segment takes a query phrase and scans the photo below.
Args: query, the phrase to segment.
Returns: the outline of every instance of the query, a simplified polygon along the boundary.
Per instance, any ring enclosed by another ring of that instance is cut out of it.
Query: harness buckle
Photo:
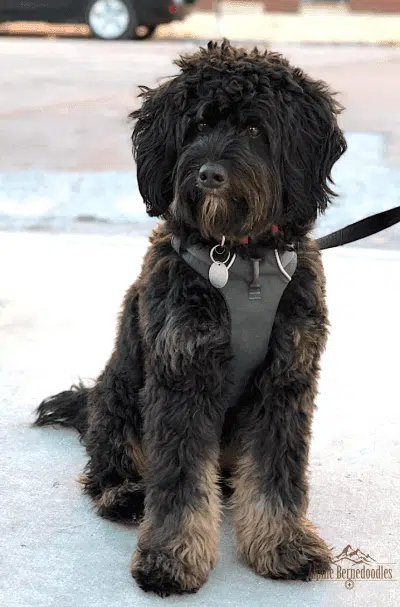
[[[250,284],[249,287],[248,293],[248,297],[250,301],[255,300],[261,300],[262,298],[261,291],[261,287],[260,285],[256,285]]]

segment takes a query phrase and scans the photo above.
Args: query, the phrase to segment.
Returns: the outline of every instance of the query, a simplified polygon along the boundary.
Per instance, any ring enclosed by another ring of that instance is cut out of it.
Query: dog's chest
[[[219,289],[225,300],[229,314],[231,346],[233,355],[232,372],[232,404],[237,401],[244,389],[250,375],[265,358],[276,313],[280,300],[296,268],[297,259],[295,251],[288,251],[280,254],[276,251],[268,250],[263,261],[258,264],[258,288],[254,289],[254,265],[249,261],[237,257],[229,270],[229,278],[225,286]],[[180,248],[180,241],[173,236],[172,243],[174,248],[191,267],[208,280],[211,263],[209,250],[198,245],[192,246],[187,249]]]

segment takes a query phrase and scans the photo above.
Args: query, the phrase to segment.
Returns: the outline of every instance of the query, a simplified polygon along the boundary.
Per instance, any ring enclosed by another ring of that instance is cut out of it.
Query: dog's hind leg
[[[144,503],[144,485],[142,479],[147,465],[141,442],[141,419],[139,401],[139,393],[143,383],[141,344],[138,323],[138,302],[136,286],[132,286],[126,296],[120,321],[120,329],[115,350],[100,379],[92,391],[89,402],[88,428],[83,441],[90,458],[82,478],[85,493],[94,500],[99,515],[112,520],[136,523],[142,518]]]
[[[139,425],[133,404],[134,394],[128,396],[129,388],[123,389],[122,384],[110,363],[93,388],[88,389],[81,385],[48,398],[39,405],[35,425],[41,426],[57,424],[69,427],[75,427],[79,432],[90,459],[80,480],[84,488],[84,492],[92,498],[99,515],[115,521],[138,522],[143,514],[144,488],[141,479],[146,465],[137,430]]]
[[[93,499],[98,515],[109,520],[124,522],[135,524],[139,522],[143,514],[145,493],[142,478],[146,464],[140,441],[136,436],[135,431],[127,421],[110,414],[103,407],[106,400],[109,405],[115,399],[115,395],[103,395],[98,390],[96,405],[96,414],[92,417],[88,431],[83,440],[90,459],[80,480],[83,486],[85,493]]]
[[[139,475],[135,476],[135,472],[132,468],[128,476],[123,476],[117,468],[109,467],[106,472],[103,468],[101,471],[95,467],[98,461],[94,453],[86,466],[84,473],[79,479],[84,488],[84,492],[92,498],[98,515],[104,518],[117,522],[136,524],[140,521],[143,515],[145,492],[143,481]]]
[[[141,423],[138,400],[138,394],[143,382],[141,347],[138,323],[138,301],[137,288],[134,284],[126,294],[115,349],[105,369],[98,378],[94,387],[86,388],[82,385],[46,399],[37,409],[36,425],[44,425],[57,424],[74,427],[79,431],[89,456],[89,461],[80,480],[84,488],[84,492],[92,498],[99,515],[117,521],[137,522],[141,518],[143,510],[144,492],[142,477],[146,463],[141,447],[140,434]]]
[[[243,401],[243,407],[238,409],[238,418],[236,426],[238,459],[233,477],[234,494],[232,500],[234,521],[239,553],[257,573],[270,578],[296,579],[309,580],[316,574],[325,574],[330,568],[331,552],[306,517],[308,502],[307,468],[312,419],[315,406],[320,357],[326,342],[327,326],[322,269],[309,255],[306,268],[302,267],[302,258],[294,277],[285,294],[276,318],[268,354],[262,376],[250,384],[250,392]]]

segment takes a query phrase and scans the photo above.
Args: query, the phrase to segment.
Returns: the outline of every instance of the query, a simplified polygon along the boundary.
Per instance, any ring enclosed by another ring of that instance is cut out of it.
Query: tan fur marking
[[[129,442],[131,447],[131,454],[134,465],[140,476],[143,477],[146,472],[147,468],[147,458],[145,454],[141,443],[137,437],[133,436],[129,438]]]
[[[83,474],[80,474],[76,479],[77,482],[82,485],[86,485],[89,484],[89,480],[87,476]]]
[[[268,577],[285,577],[312,561],[319,559],[322,563],[329,562],[331,558],[331,553],[323,541],[319,538],[310,522],[301,515],[297,517],[290,513],[282,506],[273,507],[260,493],[254,481],[255,476],[254,463],[249,455],[239,459],[233,481],[233,485],[235,490],[232,501],[233,519],[237,537],[238,552],[258,574]]]
[[[99,508],[103,507],[108,508],[112,507],[118,499],[119,495],[124,493],[132,484],[127,478],[124,482],[117,486],[104,489],[104,490],[100,497],[95,500],[96,504]]]
[[[179,529],[171,530],[173,534],[164,544],[159,547],[160,551],[172,555],[169,565],[173,562],[174,577],[183,589],[188,589],[198,588],[206,582],[211,570],[217,564],[220,517],[220,493],[217,483],[218,471],[216,458],[205,463],[201,475],[200,488],[206,496],[202,507],[195,510],[187,508],[183,515]],[[141,551],[147,549],[155,536],[150,517],[146,516],[139,528],[139,536],[138,549],[133,558],[132,567],[133,572],[141,566]],[[169,530],[165,530],[168,535]]]
[[[304,250],[299,251],[298,258],[298,268],[306,267],[314,274],[315,282],[316,310],[324,319],[324,323],[318,328],[313,327],[311,331],[300,331],[294,328],[293,335],[293,341],[296,352],[296,357],[291,371],[301,370],[304,373],[310,371],[312,366],[317,360],[319,365],[319,359],[326,346],[328,335],[328,318],[326,303],[325,291],[326,291],[324,270],[322,263],[321,253],[314,241],[308,240]],[[318,369],[316,369],[315,378],[318,378]]]
[[[197,510],[187,509],[184,516],[179,536],[170,544],[170,548],[175,556],[190,568],[203,576],[207,577],[210,569],[215,567],[217,562],[218,543],[219,539],[220,511],[221,499],[217,483],[218,474],[216,462],[207,461],[204,466],[200,483],[200,489],[208,496],[204,500],[203,507]]]
[[[201,210],[201,231],[203,236],[207,238],[213,235],[215,226],[217,222],[227,223],[228,215],[228,207],[226,199],[224,197],[213,194],[207,194],[205,197]]]

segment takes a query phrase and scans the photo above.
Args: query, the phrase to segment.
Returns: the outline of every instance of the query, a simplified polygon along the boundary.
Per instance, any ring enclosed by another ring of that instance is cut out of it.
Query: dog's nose
[[[204,187],[211,188],[219,188],[227,182],[227,173],[223,166],[217,164],[213,164],[205,164],[200,168],[199,173],[199,180],[200,184]]]

